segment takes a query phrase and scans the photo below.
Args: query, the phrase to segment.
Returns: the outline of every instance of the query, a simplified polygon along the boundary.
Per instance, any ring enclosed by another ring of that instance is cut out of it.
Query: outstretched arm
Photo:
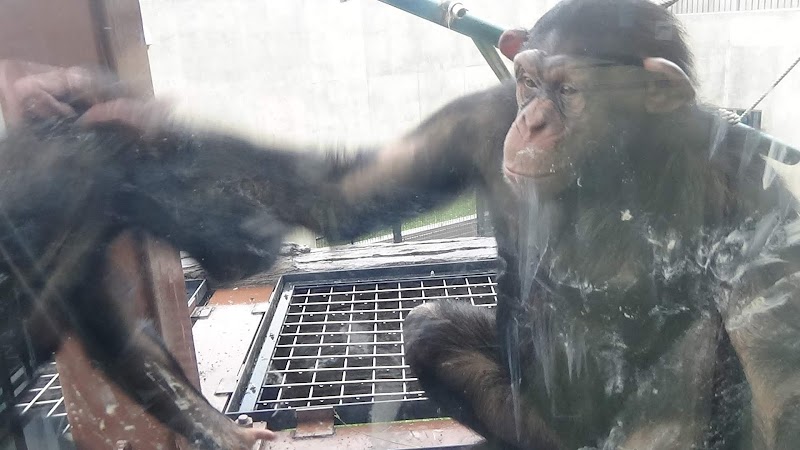
[[[505,85],[458,99],[443,107],[416,128],[391,144],[372,152],[363,152],[333,173],[337,188],[332,191],[337,197],[326,204],[320,223],[307,225],[335,239],[350,239],[361,233],[411,217],[454,198],[468,186],[482,185],[500,177],[503,140],[516,111],[512,90]]]
[[[87,111],[78,121],[97,130],[109,127],[140,140],[138,162],[128,165],[131,180],[119,205],[127,205],[128,219],[145,228],[153,228],[191,252],[214,253],[221,264],[230,268],[230,272],[216,271],[225,278],[237,277],[271,261],[270,257],[256,265],[259,251],[240,251],[264,235],[278,233],[279,224],[305,227],[341,241],[415,215],[447,201],[472,184],[500,180],[503,138],[516,113],[513,86],[500,86],[453,101],[396,142],[378,149],[365,149],[354,154],[303,152],[289,146],[262,147],[231,136],[182,128],[171,122],[168,108],[156,102],[118,96],[126,90],[106,78],[71,69],[60,69],[22,79],[15,84],[22,105],[51,104],[44,112],[36,108],[24,110],[27,117],[47,117],[64,111]],[[251,256],[243,263],[236,259],[243,253]],[[167,219],[159,220],[155,211],[162,211]]]
[[[366,149],[348,154],[331,151],[321,154],[287,146],[262,147],[231,136],[199,130],[184,130],[168,125],[168,116],[161,105],[125,99],[94,106],[82,119],[85,123],[121,125],[141,133],[151,145],[152,163],[138,175],[137,188],[154,196],[149,186],[159,186],[158,195],[180,195],[187,204],[206,209],[216,208],[226,201],[247,203],[264,209],[286,224],[304,226],[335,240],[347,240],[365,232],[394,223],[446,202],[472,184],[486,183],[487,178],[499,178],[503,139],[515,112],[513,93],[507,85],[498,87],[456,100],[443,108],[405,136],[382,148]],[[169,191],[163,188],[177,184],[192,188],[187,192]],[[215,191],[203,198],[202,192],[211,190]]]
[[[502,109],[495,89],[453,102],[394,144],[380,149],[369,149],[350,155],[332,153],[322,154],[290,147],[260,146],[232,136],[205,131],[182,129],[151,122],[155,115],[144,112],[151,106],[144,103],[117,103],[113,110],[102,112],[110,132],[125,133],[134,117],[141,117],[133,127],[146,135],[132,164],[126,163],[130,182],[124,187],[118,204],[126,221],[172,240],[175,245],[192,253],[215,278],[222,280],[239,278],[268,267],[274,259],[275,244],[285,230],[284,225],[307,227],[332,239],[350,239],[364,232],[388,225],[445,202],[471,184],[484,182],[482,169],[494,165],[498,174],[503,133],[485,126],[491,123],[482,107]]]

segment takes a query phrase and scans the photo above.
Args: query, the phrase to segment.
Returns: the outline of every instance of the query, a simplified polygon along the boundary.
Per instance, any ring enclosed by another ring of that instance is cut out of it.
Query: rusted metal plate
[[[262,303],[258,303],[254,304],[252,310],[251,308],[251,313],[254,314],[263,314],[267,312],[270,306],[268,302],[260,302]]]
[[[59,1],[57,10],[51,0],[8,0],[2,2],[2,14],[0,14],[0,59],[11,58],[53,65],[95,65],[103,63],[94,27],[90,0],[67,0]]]
[[[132,233],[124,233],[108,248],[109,258],[104,285],[111,299],[128,315],[152,318],[166,345],[176,358],[190,380],[199,385],[184,286],[177,253],[168,246],[149,237],[138,238]],[[180,449],[176,436],[147,414],[107,380],[87,359],[80,343],[72,339],[59,352],[56,357],[73,437],[79,448],[114,448],[116,441],[126,441],[136,449],[153,448]]]
[[[434,420],[398,422],[335,427],[335,433],[329,436],[299,439],[294,436],[294,431],[279,431],[277,439],[269,443],[269,450],[315,450],[319,449],[330,450],[371,450],[440,449],[469,448],[482,442],[482,437],[450,419],[436,419]]]
[[[254,304],[268,302],[273,289],[269,284],[265,286],[243,287],[228,289],[219,289],[214,292],[208,303],[210,305]]]
[[[214,395],[229,395],[234,392],[235,389],[238,382],[238,377],[230,376],[232,377],[225,377],[220,379],[214,392]]]
[[[321,407],[317,408],[299,408],[295,411],[297,420],[297,426],[294,437],[297,439],[321,437],[326,436],[330,436],[334,434],[334,423],[335,415],[332,407]]]
[[[116,449],[115,442],[126,441],[135,449],[150,449],[179,450],[174,435],[146,413],[115,386],[109,382],[101,372],[93,367],[80,342],[70,337],[64,343],[56,357],[64,398],[73,438],[78,449]]]
[[[214,309],[214,306],[204,306],[200,307],[195,307],[190,315],[190,318],[195,319],[201,319],[208,318],[211,314]]]
[[[150,304],[150,317],[154,319],[159,326],[158,330],[170,351],[179,363],[185,374],[196,388],[200,386],[192,329],[192,323],[189,317],[185,289],[185,283],[180,264],[179,252],[163,241],[149,236],[144,236],[139,243],[144,261],[144,266],[139,274],[149,282],[149,289],[147,300]]]

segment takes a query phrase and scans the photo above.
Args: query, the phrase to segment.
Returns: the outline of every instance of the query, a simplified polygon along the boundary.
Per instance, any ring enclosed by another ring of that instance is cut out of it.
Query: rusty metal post
[[[174,354],[191,380],[199,384],[191,334],[191,324],[188,314],[182,274],[173,270],[177,253],[167,246],[150,237],[127,232],[114,241],[109,249],[111,263],[105,269],[109,294],[122,310],[129,314],[152,319],[170,349]],[[80,448],[114,448],[114,442],[127,442],[133,450],[156,448],[174,450],[179,448],[175,436],[107,381],[100,371],[93,368],[80,343],[75,338],[69,338],[56,357],[66,405],[74,439]]]

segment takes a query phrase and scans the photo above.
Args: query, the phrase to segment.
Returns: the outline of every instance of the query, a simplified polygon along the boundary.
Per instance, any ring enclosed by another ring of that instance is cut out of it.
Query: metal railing
[[[754,11],[784,9],[800,8],[800,0],[680,0],[668,9],[676,14],[711,13],[724,12],[733,12]]]

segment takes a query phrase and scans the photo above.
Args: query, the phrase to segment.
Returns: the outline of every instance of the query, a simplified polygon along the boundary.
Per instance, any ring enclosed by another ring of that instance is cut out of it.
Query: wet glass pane
[[[468,0],[215,1],[207,0],[29,0],[0,6],[0,449],[175,448],[178,435],[199,449],[250,449],[258,439],[274,440],[276,448],[728,449],[794,448],[800,436],[798,401],[800,284],[800,149],[800,0]]]

